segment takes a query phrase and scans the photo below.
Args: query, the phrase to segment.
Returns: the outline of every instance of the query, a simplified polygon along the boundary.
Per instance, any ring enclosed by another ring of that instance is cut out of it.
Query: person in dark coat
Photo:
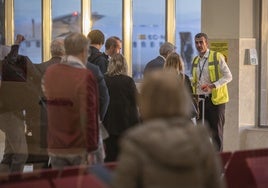
[[[95,158],[93,161],[94,164],[101,164],[104,162],[105,154],[103,143],[103,140],[107,138],[108,136],[107,130],[105,128],[102,123],[108,108],[110,98],[109,96],[108,89],[105,82],[104,77],[98,66],[93,64],[89,62],[87,62],[86,67],[92,72],[96,79],[98,84],[99,96],[99,115],[100,121],[99,126],[100,132],[99,130],[100,135],[99,140],[99,145],[98,149],[95,153]]]
[[[99,30],[93,30],[88,33],[87,38],[91,41],[90,48],[90,54],[88,58],[88,62],[98,66],[100,70],[103,74],[106,73],[108,65],[108,58],[103,54],[105,53],[100,52],[100,50],[104,44],[105,38],[104,34]]]
[[[65,54],[64,43],[64,39],[62,38],[57,38],[53,40],[50,45],[50,52],[52,57],[47,61],[44,62],[40,64],[36,64],[37,69],[39,70],[42,75],[44,74],[47,68],[51,65],[55,64],[60,63],[60,62],[62,58]]]
[[[162,44],[159,50],[159,54],[161,54],[154,59],[147,63],[144,70],[144,76],[147,72],[157,69],[162,69],[164,65],[166,58],[168,55],[170,53],[174,51],[175,51],[175,46],[172,44],[168,42],[164,42],[166,43]]]
[[[86,65],[87,69],[91,70],[97,80],[99,92],[99,113],[100,121],[99,126],[100,130],[99,145],[98,149],[95,153],[95,158],[93,162],[94,163],[99,164],[104,162],[105,154],[103,143],[103,140],[107,138],[108,136],[107,132],[102,123],[103,120],[107,110],[109,102],[109,96],[108,89],[105,82],[103,74],[107,71],[108,61],[109,63],[108,59],[104,53],[100,52],[100,50],[102,47],[104,43],[105,37],[101,30],[93,30],[88,33],[87,37],[91,42],[89,49],[90,47],[90,56],[88,57],[88,61]]]
[[[107,112],[104,119],[103,123],[109,134],[109,138],[105,140],[106,150],[106,156],[105,161],[116,161],[119,151],[118,146],[118,142],[121,136],[125,131],[139,122],[138,110],[137,108],[136,101],[137,89],[134,81],[131,77],[127,75],[127,64],[125,59],[123,55],[119,54],[116,54],[112,56],[109,64],[107,73],[105,75],[105,79],[108,89],[110,97],[110,101]]]
[[[62,59],[63,56],[65,55],[64,40],[63,38],[57,38],[53,40],[50,45],[50,52],[52,57],[47,61],[44,62],[40,64],[37,64],[35,65],[37,69],[40,73],[40,78],[39,83],[40,81],[39,94],[39,98],[37,99],[39,102],[40,110],[39,117],[38,115],[40,122],[40,143],[42,148],[46,148],[47,146],[47,117],[46,100],[41,88],[41,80],[46,71],[49,66],[60,63]]]

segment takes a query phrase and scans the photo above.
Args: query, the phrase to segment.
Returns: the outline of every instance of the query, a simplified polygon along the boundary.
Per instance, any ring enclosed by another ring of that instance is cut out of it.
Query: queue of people
[[[216,152],[223,150],[223,133],[225,110],[225,104],[229,101],[227,85],[232,79],[232,75],[221,53],[209,50],[208,39],[206,33],[200,33],[195,36],[195,45],[199,54],[194,59],[192,65],[192,79],[184,73],[184,63],[173,44],[166,42],[159,48],[159,56],[147,64],[144,71],[144,78],[139,92],[133,79],[127,75],[127,63],[125,57],[121,54],[122,42],[120,38],[113,36],[105,40],[104,34],[99,30],[93,30],[88,33],[87,37],[79,33],[71,33],[64,39],[58,38],[52,41],[51,46],[52,58],[47,62],[31,66],[33,71],[27,72],[29,68],[23,68],[25,62],[21,62],[21,57],[11,51],[1,64],[1,93],[8,94],[6,88],[7,83],[20,82],[19,80],[4,80],[5,63],[17,63],[25,73],[23,82],[27,81],[28,76],[37,85],[34,100],[30,102],[32,106],[17,107],[12,111],[7,111],[2,104],[0,117],[1,123],[0,129],[6,134],[5,152],[0,168],[0,172],[7,172],[22,171],[28,155],[27,142],[25,135],[24,124],[36,124],[40,128],[32,134],[38,133],[40,145],[47,150],[51,167],[61,169],[67,166],[102,164],[106,162],[118,162],[112,184],[115,187],[152,187],[159,186],[176,187],[180,185],[184,187],[224,187],[224,183],[221,178],[221,166]],[[7,113],[13,116],[10,127],[7,122]],[[21,131],[16,132],[21,137],[14,138],[14,126]],[[39,123],[36,119],[31,121],[30,115],[38,116]],[[201,125],[201,116],[204,112],[205,123]],[[104,44],[105,52],[99,51]],[[8,125],[11,131],[1,125]],[[19,43],[25,38],[18,38]],[[204,100],[202,104],[200,98]]]

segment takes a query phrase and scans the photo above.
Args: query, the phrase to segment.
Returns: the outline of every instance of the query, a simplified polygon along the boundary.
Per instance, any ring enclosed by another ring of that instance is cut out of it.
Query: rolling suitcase
[[[193,95],[193,99],[195,107],[197,110],[197,114],[196,121],[200,121],[201,119],[201,124],[204,125],[205,125],[205,98],[201,98],[197,95]],[[199,105],[201,101],[202,109],[202,110],[200,115]]]

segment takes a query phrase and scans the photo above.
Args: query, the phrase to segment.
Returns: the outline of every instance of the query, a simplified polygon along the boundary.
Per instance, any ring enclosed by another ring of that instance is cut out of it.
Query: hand
[[[15,44],[19,45],[19,44],[25,40],[24,36],[20,34],[18,34],[16,38]]]
[[[213,84],[209,84],[208,86],[211,90],[212,89],[217,87]]]
[[[214,88],[216,88],[214,84],[205,84],[201,86],[201,90],[205,92],[207,92],[213,89]]]
[[[208,84],[204,84],[202,85],[201,86],[201,90],[205,92],[207,92],[209,89],[208,85],[209,86]]]

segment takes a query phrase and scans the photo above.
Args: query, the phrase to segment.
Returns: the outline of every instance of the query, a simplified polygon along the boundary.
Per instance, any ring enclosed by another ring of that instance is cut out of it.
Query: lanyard
[[[201,68],[200,63],[200,59],[198,64],[199,66],[199,72],[200,70],[199,77],[199,81],[200,81],[203,71],[205,65],[207,61],[207,58],[205,58],[205,60]]]

